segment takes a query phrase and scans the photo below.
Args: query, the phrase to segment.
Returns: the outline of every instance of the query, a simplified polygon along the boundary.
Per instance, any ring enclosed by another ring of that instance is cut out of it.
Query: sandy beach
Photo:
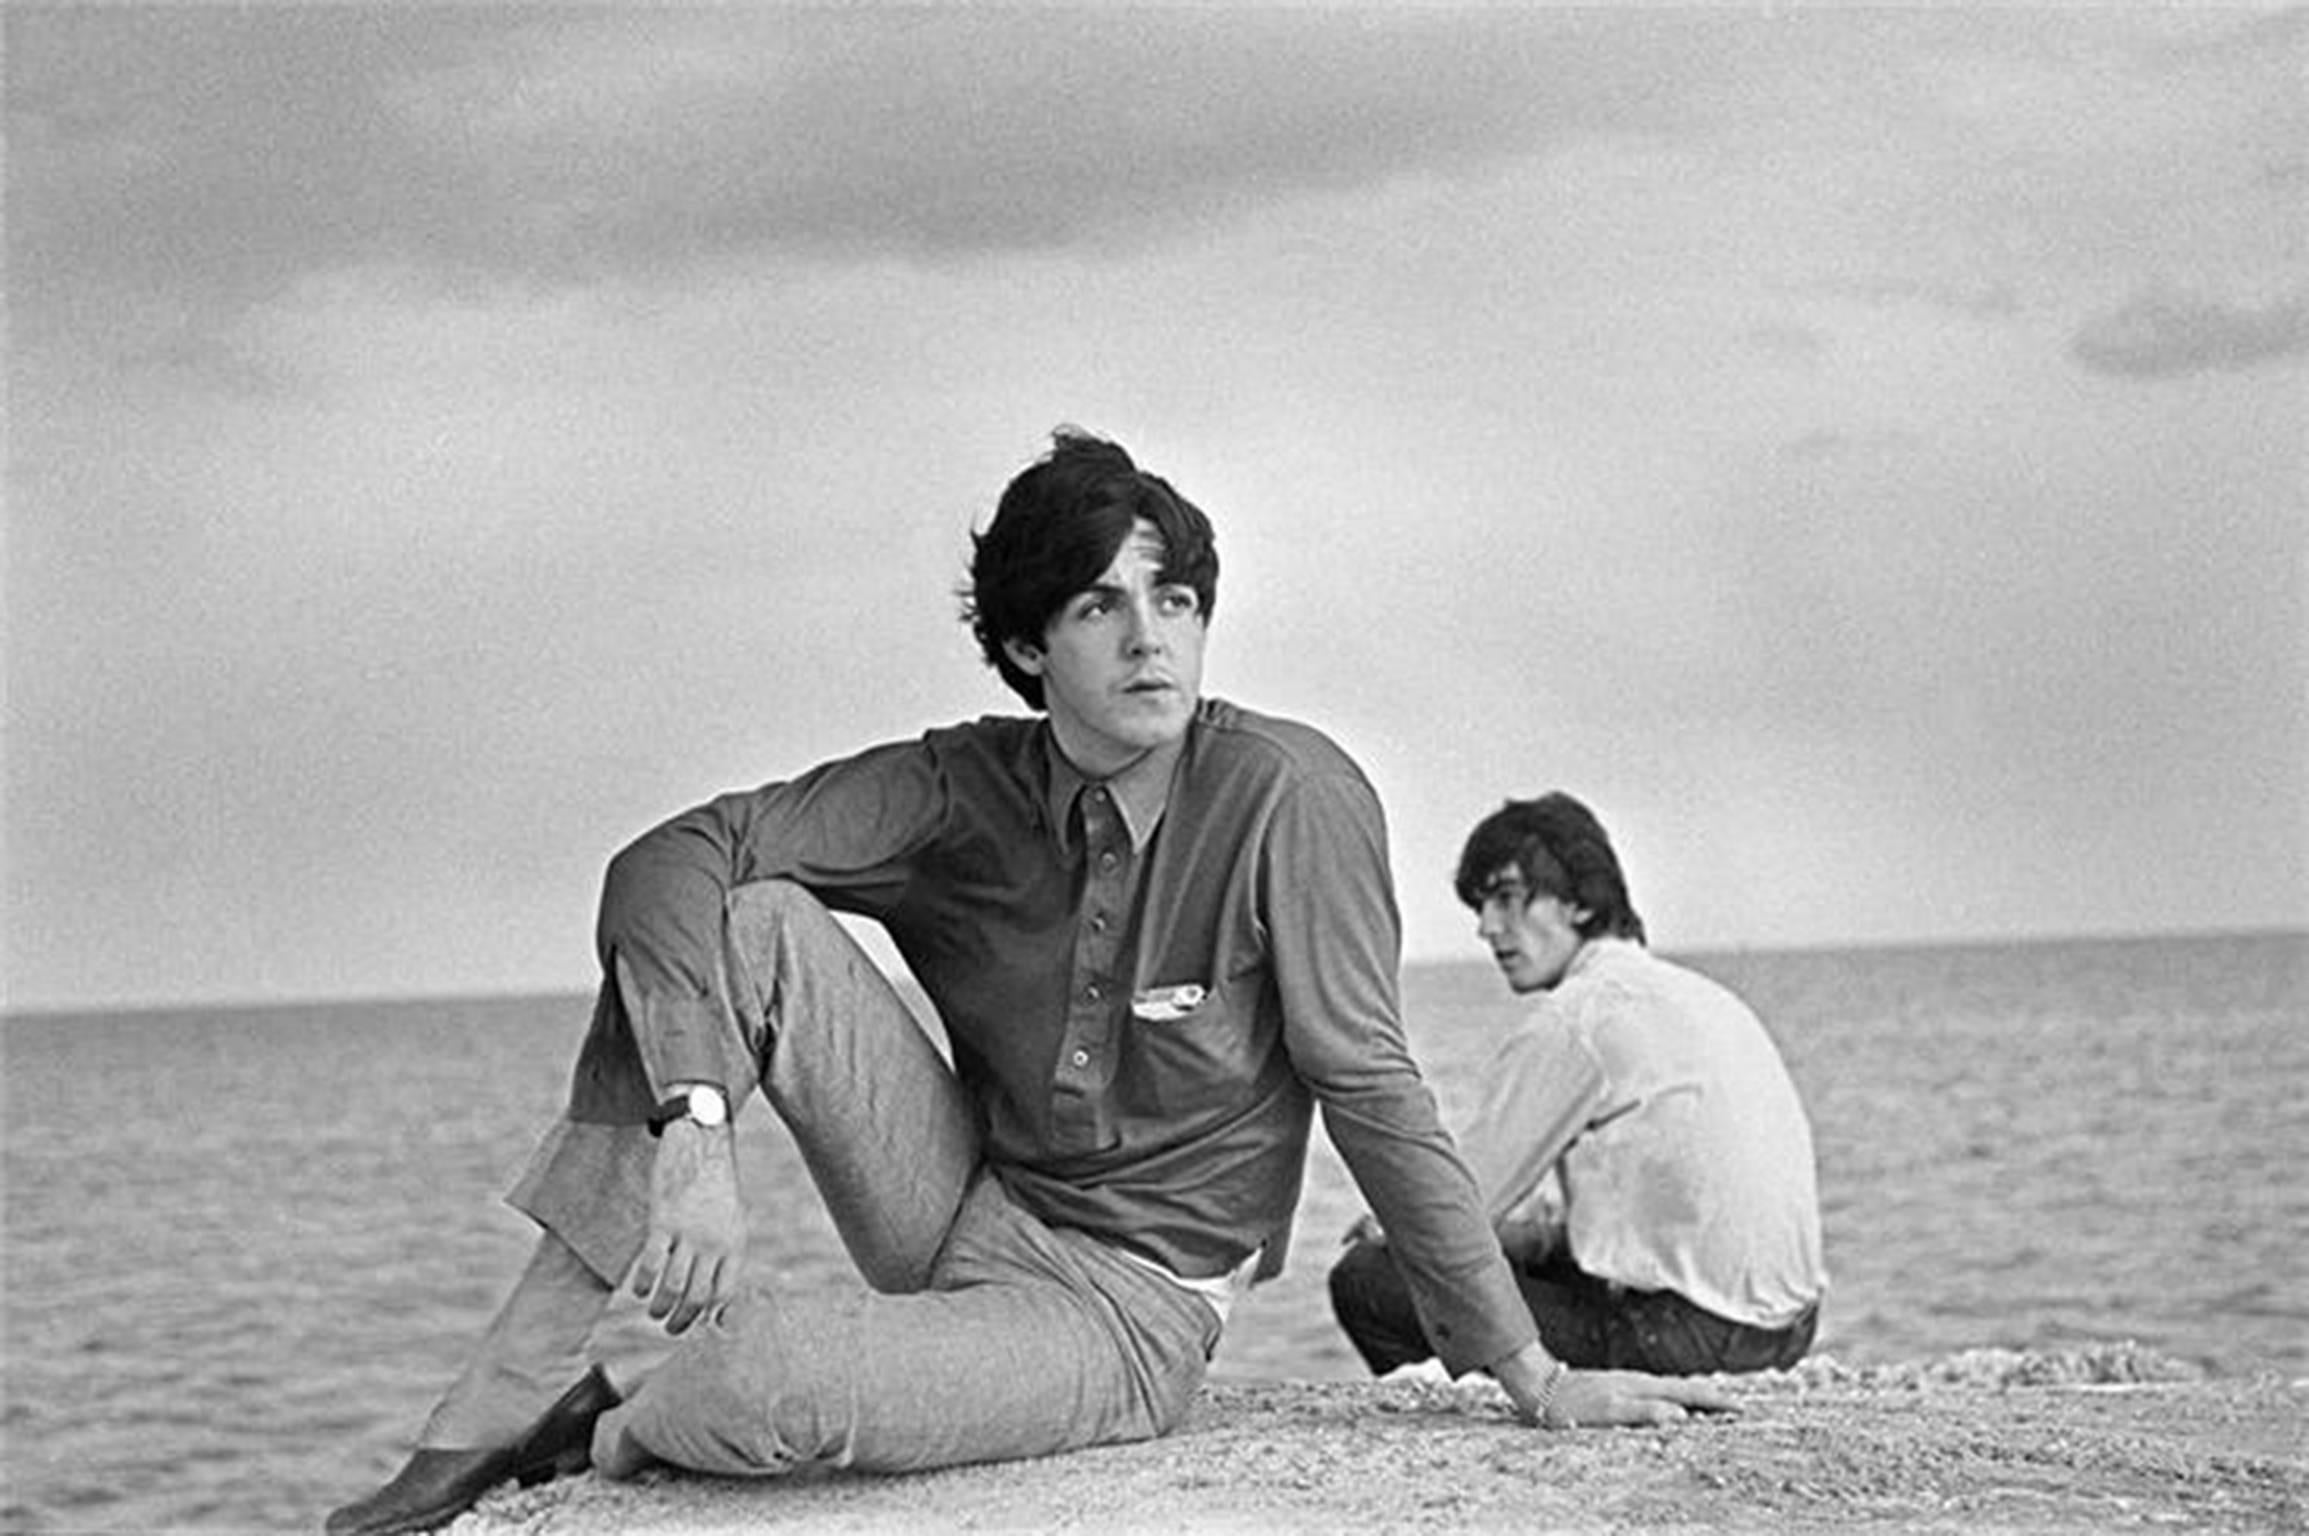
[[[1788,1373],[1727,1381],[1740,1411],[1663,1430],[1538,1434],[1516,1425],[1488,1382],[1234,1383],[1210,1386],[1181,1431],[1155,1442],[905,1477],[822,1474],[756,1483],[655,1474],[625,1485],[583,1476],[529,1491],[503,1490],[452,1528],[456,1536],[720,1536],[767,1530],[922,1533],[947,1531],[1332,1532],[1343,1530],[1628,1532],[1651,1531],[2091,1532],[2165,1530],[2268,1533],[2309,1530],[2309,1381],[2209,1377],[2152,1354],[2120,1347],[2062,1354],[1977,1350],[1925,1362],[1853,1371],[1822,1357]]]

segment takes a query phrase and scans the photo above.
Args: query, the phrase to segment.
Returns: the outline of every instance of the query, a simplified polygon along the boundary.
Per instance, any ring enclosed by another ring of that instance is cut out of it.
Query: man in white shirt
[[[1535,1004],[1507,1033],[1487,1071],[1482,1109],[1460,1140],[1547,1350],[1573,1366],[1684,1374],[1786,1368],[1810,1348],[1825,1285],[1812,1143],[1807,1118],[1778,1051],[1753,1011],[1717,982],[1651,955],[1607,833],[1585,805],[1560,792],[1505,804],[1469,835],[1454,884],[1512,990]],[[1335,1313],[1370,1368],[1380,1375],[1432,1354],[1380,1228],[1364,1216],[1329,1279]]]

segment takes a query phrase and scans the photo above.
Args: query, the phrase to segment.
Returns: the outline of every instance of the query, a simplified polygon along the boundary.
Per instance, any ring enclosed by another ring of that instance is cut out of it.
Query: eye
[[[1073,611],[1077,620],[1087,620],[1101,617],[1113,610],[1115,601],[1110,594],[1097,593],[1087,595],[1077,602]]]
[[[1157,600],[1162,612],[1171,616],[1189,616],[1198,611],[1200,604],[1199,596],[1192,587],[1181,585],[1167,585],[1158,591]]]

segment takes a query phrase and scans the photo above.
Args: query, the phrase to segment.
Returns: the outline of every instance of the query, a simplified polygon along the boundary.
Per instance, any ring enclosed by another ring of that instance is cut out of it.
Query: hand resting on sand
[[[1656,1376],[1633,1371],[1574,1370],[1548,1357],[1535,1342],[1498,1363],[1491,1371],[1511,1398],[1518,1417],[1528,1424],[1551,1429],[1603,1426],[1654,1426],[1681,1421],[1694,1412],[1732,1412],[1734,1406],[1721,1388],[1706,1380]]]

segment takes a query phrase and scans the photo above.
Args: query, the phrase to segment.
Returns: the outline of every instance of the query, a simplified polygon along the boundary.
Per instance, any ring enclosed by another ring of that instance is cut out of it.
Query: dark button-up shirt
[[[1380,803],[1353,760],[1313,729],[1206,699],[1181,743],[1165,796],[1143,783],[1087,784],[1062,758],[1043,719],[987,718],[866,751],[759,790],[726,795],[655,828],[611,863],[598,939],[636,1014],[633,1039],[652,1082],[751,1083],[753,1064],[733,1060],[718,969],[723,902],[734,884],[783,878],[884,927],[939,1013],[995,1175],[1043,1220],[1088,1231],[1192,1278],[1226,1273],[1263,1248],[1268,1274],[1280,1265],[1300,1187],[1313,1107],[1389,1236],[1441,1358],[1455,1372],[1493,1363],[1536,1337],[1479,1201],[1405,1045],[1396,987],[1399,939]]]

